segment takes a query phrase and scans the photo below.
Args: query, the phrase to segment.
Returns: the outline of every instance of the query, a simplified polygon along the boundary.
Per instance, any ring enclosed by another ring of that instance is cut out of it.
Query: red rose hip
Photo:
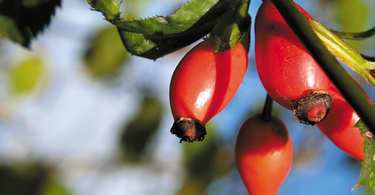
[[[324,121],[317,125],[322,132],[337,146],[342,150],[353,157],[359,160],[359,161],[363,161],[365,155],[363,151],[364,138],[362,136],[359,129],[354,127],[360,118],[358,115],[342,96],[337,89],[332,84],[330,92],[333,96],[332,108],[329,114]],[[370,99],[367,100],[371,101]]]
[[[262,4],[257,14],[255,24],[255,57],[258,74],[263,85],[270,96],[278,103],[284,107],[292,110],[296,114],[296,118],[302,123],[314,125],[323,120],[329,110],[332,97],[327,93],[331,82],[320,67],[313,58],[307,51],[297,37],[286,23],[274,5],[269,0],[265,0]],[[306,11],[299,7],[303,14],[312,20],[313,19]],[[305,107],[308,110],[300,110]],[[320,97],[323,99],[315,99]]]
[[[213,53],[216,43],[209,40],[205,40],[197,45],[184,56],[176,68],[173,74],[170,85],[170,104],[172,113],[175,121],[171,129],[171,133],[174,134],[183,141],[192,142],[195,140],[202,141],[206,134],[205,125],[209,120],[223,110],[233,97],[237,91],[245,75],[247,68],[248,58],[246,49],[239,42],[235,47],[230,50],[218,53]]]
[[[261,114],[256,114],[246,119],[238,132],[235,144],[235,163],[238,171],[250,195],[276,195],[281,185],[289,173],[292,164],[293,154],[293,149],[291,140],[287,129],[284,123],[278,118],[272,115],[268,120],[264,120]]]

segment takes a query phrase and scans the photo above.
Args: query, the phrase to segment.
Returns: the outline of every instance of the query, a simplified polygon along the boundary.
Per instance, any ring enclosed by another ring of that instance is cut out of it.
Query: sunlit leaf
[[[109,26],[99,31],[90,41],[87,49],[84,55],[86,69],[92,76],[97,77],[112,76],[119,72],[121,67],[125,65],[125,61],[128,55],[125,49],[122,44],[116,28],[115,26]]]
[[[34,58],[29,58],[24,60],[12,67],[11,68],[9,74],[11,91],[15,94],[23,94],[32,91],[42,80],[45,69],[44,65],[42,63],[41,59],[40,59],[36,57],[32,57]]]
[[[115,0],[87,0],[88,4],[96,11],[98,11],[102,12],[106,19],[109,20],[116,20],[120,19],[120,11],[119,13],[120,3],[116,3],[118,2]]]

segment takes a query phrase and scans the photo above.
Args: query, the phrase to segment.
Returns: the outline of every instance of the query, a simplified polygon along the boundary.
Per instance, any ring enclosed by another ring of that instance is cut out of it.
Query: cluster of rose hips
[[[292,143],[286,126],[280,119],[270,114],[269,106],[272,99],[284,107],[293,111],[297,120],[304,124],[317,125],[327,137],[341,149],[360,161],[364,160],[363,145],[364,139],[357,128],[353,127],[360,118],[338,91],[285,22],[273,4],[268,0],[264,0],[257,14],[255,24],[255,54],[257,70],[260,79],[269,96],[263,113],[253,115],[246,119],[239,130],[235,145],[235,160],[237,168],[250,194],[276,194],[291,168],[293,155]],[[205,124],[212,118],[224,109],[236,93],[245,75],[247,68],[248,58],[246,49],[239,42],[233,49],[214,54],[215,42],[207,39],[197,45],[185,55],[176,68],[171,80],[170,91],[170,103],[173,116],[175,121],[171,129],[172,133],[179,137],[181,141],[192,142],[196,140],[202,141],[206,135]],[[311,20],[314,20],[306,11],[299,7],[302,13]]]

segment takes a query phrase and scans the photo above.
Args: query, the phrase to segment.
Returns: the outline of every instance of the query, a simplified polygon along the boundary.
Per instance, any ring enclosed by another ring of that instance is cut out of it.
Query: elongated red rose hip
[[[337,89],[337,88],[332,85],[330,89],[330,93],[333,94],[333,99],[332,108],[329,114],[326,119],[317,125],[322,132],[337,146],[342,150],[353,157],[361,161],[366,157],[363,151],[364,143],[364,139],[361,134],[359,129],[354,127],[360,118],[358,115],[342,96]],[[369,102],[371,100],[368,98]]]
[[[257,14],[255,24],[255,57],[258,74],[263,85],[270,96],[278,103],[286,108],[291,109],[296,114],[296,118],[302,123],[314,125],[320,122],[326,116],[333,98],[327,93],[331,82],[320,67],[310,55],[296,36],[286,23],[274,5],[269,0],[265,0],[262,4]],[[306,11],[299,7],[303,14],[312,20],[313,19]]]
[[[245,75],[247,68],[248,58],[246,49],[239,42],[233,49],[214,54],[214,50],[216,43],[212,41],[206,40],[197,45],[185,55],[176,68],[173,74],[170,85],[170,104],[172,113],[175,121],[171,129],[171,133],[174,134],[183,141],[192,142],[195,140],[203,140],[206,134],[205,125],[209,120],[223,110],[233,97],[237,91]]]
[[[271,116],[269,120],[263,120],[261,114],[255,114],[246,119],[238,132],[235,144],[235,160],[236,166],[245,185],[250,195],[276,195],[281,185],[287,176],[292,166],[293,152],[292,142],[285,124],[277,117]]]

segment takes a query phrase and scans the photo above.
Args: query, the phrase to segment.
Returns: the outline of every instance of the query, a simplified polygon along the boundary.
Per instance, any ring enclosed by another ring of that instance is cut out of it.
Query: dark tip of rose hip
[[[180,138],[180,143],[183,141],[188,142],[199,141],[203,141],[205,137],[206,133],[206,131],[205,127],[199,120],[195,120],[195,119],[181,117],[181,118],[175,121],[170,131],[173,134]]]
[[[309,125],[315,125],[322,121],[327,115],[330,109],[332,103],[332,99],[333,97],[331,95],[324,91],[310,91],[310,92],[301,98],[301,99],[296,101],[293,107],[293,111],[297,120],[302,123]]]

